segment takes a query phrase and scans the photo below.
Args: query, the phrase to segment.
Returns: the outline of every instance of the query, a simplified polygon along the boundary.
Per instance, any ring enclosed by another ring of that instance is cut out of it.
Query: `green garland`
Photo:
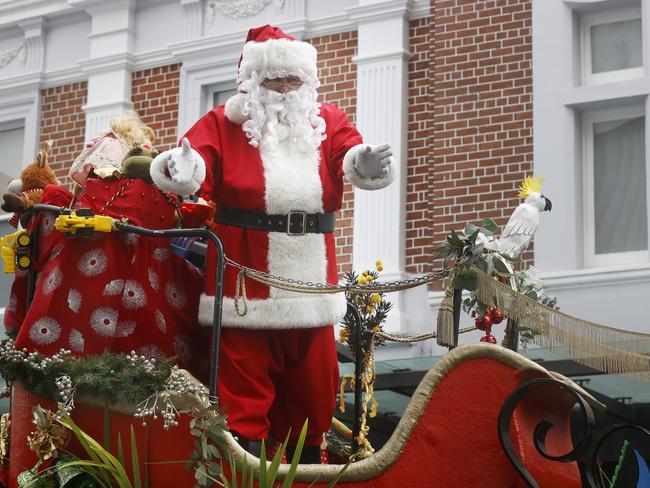
[[[60,399],[56,380],[64,376],[69,377],[76,389],[76,394],[97,396],[108,398],[114,403],[122,402],[127,403],[139,402],[157,392],[164,390],[166,382],[170,375],[173,364],[171,360],[160,361],[152,368],[151,361],[134,354],[115,354],[106,352],[100,355],[84,357],[74,357],[67,351],[63,351],[51,357],[15,349],[13,340],[7,339],[0,343],[0,374],[7,383],[19,382],[30,393],[57,401]]]

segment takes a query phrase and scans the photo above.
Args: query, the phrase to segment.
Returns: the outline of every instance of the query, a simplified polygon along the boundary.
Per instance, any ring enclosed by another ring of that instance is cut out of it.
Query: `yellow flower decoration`
[[[381,260],[377,260],[375,264],[376,266],[377,271],[381,272],[382,270],[383,272],[383,264]]]
[[[380,327],[379,325],[375,325],[372,327],[372,331],[374,332],[378,332],[380,331]]]
[[[376,304],[380,302],[381,300],[381,296],[377,293],[373,293],[370,297],[370,301],[371,303]]]

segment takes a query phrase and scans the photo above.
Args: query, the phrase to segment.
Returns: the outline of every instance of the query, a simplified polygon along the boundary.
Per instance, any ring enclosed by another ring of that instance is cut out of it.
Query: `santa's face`
[[[248,112],[250,119],[244,123],[242,127],[252,145],[266,151],[273,151],[282,143],[290,144],[298,150],[311,151],[318,148],[323,138],[324,128],[324,120],[318,115],[320,105],[316,102],[317,96],[316,88],[305,82],[297,76],[287,76],[280,78],[266,78],[251,88],[246,95],[244,107]]]
[[[264,88],[281,93],[287,93],[291,91],[300,89],[304,84],[302,80],[297,76],[286,76],[288,77],[275,78],[271,79],[267,78],[264,79],[261,84]]]

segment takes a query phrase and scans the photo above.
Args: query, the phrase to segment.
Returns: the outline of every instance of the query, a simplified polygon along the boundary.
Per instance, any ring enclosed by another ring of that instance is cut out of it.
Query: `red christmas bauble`
[[[485,327],[483,323],[483,317],[481,316],[475,318],[475,324],[476,328],[480,330],[485,331]]]
[[[498,324],[502,322],[504,318],[504,317],[502,313],[499,308],[495,308],[492,312],[492,323],[494,324]]]
[[[487,336],[483,336],[480,340],[480,342],[490,343],[491,344],[496,344],[497,342],[496,338],[492,335],[485,335]]]
[[[483,317],[482,321],[485,328],[486,329],[490,329],[492,325],[493,321],[491,317],[487,312]]]

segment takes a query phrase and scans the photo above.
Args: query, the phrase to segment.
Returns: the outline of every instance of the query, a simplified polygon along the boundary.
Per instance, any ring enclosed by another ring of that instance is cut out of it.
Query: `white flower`
[[[35,343],[41,345],[46,345],[55,342],[60,336],[61,328],[58,322],[52,318],[48,317],[44,317],[34,322],[29,331],[29,338]]]
[[[42,290],[45,295],[48,295],[58,288],[61,284],[63,280],[63,275],[59,268],[54,268],[43,280],[42,286]]]
[[[156,309],[154,313],[156,325],[159,330],[164,333],[166,333],[166,321],[163,313],[158,309]]]
[[[70,289],[68,295],[67,300],[69,308],[75,313],[78,313],[81,307],[82,301],[82,295],[78,290],[74,289]]]
[[[85,343],[83,335],[79,330],[73,329],[69,335],[69,344],[72,351],[79,352],[83,352]]]
[[[122,304],[126,309],[133,310],[143,307],[147,302],[146,294],[142,286],[137,282],[133,280],[127,280],[124,286],[124,290],[122,296]]]
[[[104,272],[107,266],[107,258],[104,252],[100,249],[94,249],[85,253],[80,259],[78,263],[78,268],[82,274],[88,277],[96,276]]]
[[[121,279],[116,279],[109,282],[105,287],[102,293],[103,296],[114,296],[121,295],[124,289],[125,284],[125,280]]]
[[[148,276],[149,282],[151,286],[155,291],[159,291],[159,279],[157,274],[153,269],[149,268],[148,269]]]
[[[166,248],[158,248],[153,251],[153,253],[154,259],[159,262],[163,262],[168,259],[170,252],[170,250]]]
[[[165,295],[166,299],[170,306],[176,309],[180,309],[184,307],[187,298],[185,292],[177,284],[173,282],[168,282],[165,288]]]

